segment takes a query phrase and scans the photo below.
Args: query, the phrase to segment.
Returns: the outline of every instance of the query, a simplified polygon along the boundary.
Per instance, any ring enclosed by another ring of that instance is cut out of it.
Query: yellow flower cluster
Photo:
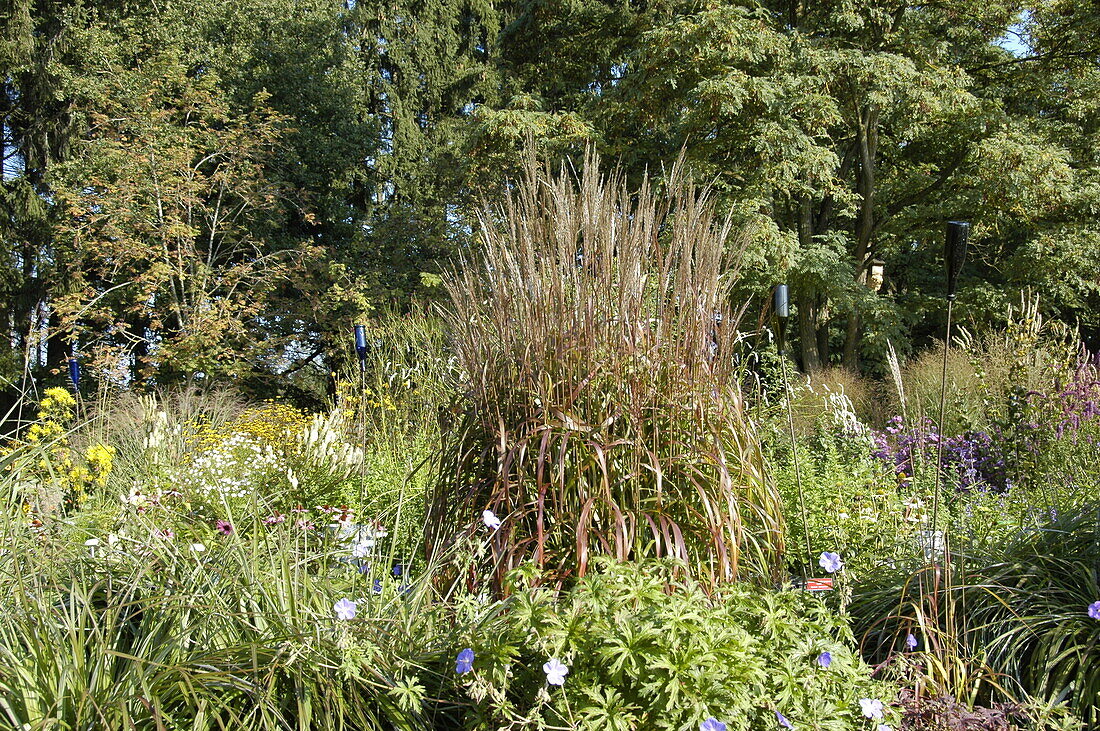
[[[365,406],[369,409],[393,412],[397,410],[397,401],[384,389],[377,389],[345,380],[341,380],[336,383],[337,402],[340,406],[351,417],[361,406]]]
[[[190,430],[194,436],[190,440],[201,451],[218,447],[227,439],[234,436],[243,436],[257,443],[283,449],[310,425],[311,417],[307,412],[269,399],[260,406],[249,408],[220,429],[216,429],[206,424],[192,424]]]
[[[60,488],[65,499],[76,506],[85,499],[90,488],[104,486],[113,468],[115,449],[109,445],[95,444],[88,447],[82,455],[68,442],[67,424],[74,418],[76,402],[73,396],[61,387],[47,388],[39,404],[38,420],[27,429],[23,444],[16,444],[13,448],[40,446],[44,451],[27,476],[41,485],[52,484]]]
[[[73,396],[60,386],[46,389],[39,404],[38,421],[31,425],[25,437],[27,442],[32,443],[48,442],[62,437],[64,433],[64,424],[73,418],[76,402]]]
[[[246,434],[263,443],[284,446],[290,441],[296,439],[301,432],[310,425],[311,415],[305,411],[268,400],[261,406],[248,409],[235,420],[230,428],[232,432]]]

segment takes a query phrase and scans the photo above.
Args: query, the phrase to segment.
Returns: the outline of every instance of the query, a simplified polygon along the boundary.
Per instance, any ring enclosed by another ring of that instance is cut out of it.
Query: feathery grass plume
[[[888,351],[887,354],[887,361],[891,377],[897,397],[899,413],[907,423],[908,421],[908,406],[905,389],[898,357],[892,343],[888,339],[887,344]]]
[[[468,376],[458,422],[447,436],[438,490],[429,508],[429,546],[445,546],[455,534],[480,529],[482,512],[488,508],[504,521],[491,542],[495,587],[507,571],[531,560],[552,584],[584,575],[596,553],[624,560],[648,556],[681,558],[703,580],[713,584],[740,579],[776,580],[784,543],[781,501],[767,475],[758,438],[744,406],[734,354],[738,322],[728,294],[737,272],[727,247],[732,225],[717,218],[709,193],[688,183],[681,161],[672,169],[668,186],[656,191],[648,181],[630,191],[620,174],[600,175],[598,158],[590,152],[581,171],[555,171],[529,160],[525,177],[480,216],[481,252],[443,282],[452,304],[446,315],[459,365]],[[733,237],[734,256],[744,239]]]

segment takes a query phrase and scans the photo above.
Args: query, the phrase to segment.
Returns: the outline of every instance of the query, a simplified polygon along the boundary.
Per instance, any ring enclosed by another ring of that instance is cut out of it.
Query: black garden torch
[[[944,255],[946,271],[946,298],[947,302],[946,325],[941,373],[941,385],[938,427],[941,437],[938,441],[933,514],[931,530],[932,534],[931,541],[933,548],[937,544],[938,516],[940,508],[944,444],[944,426],[946,402],[946,380],[952,328],[953,305],[957,296],[958,278],[965,260],[970,224],[964,221],[947,221]],[[943,566],[949,566],[950,556],[946,532],[943,532]]]
[[[965,259],[970,226],[969,222],[959,221],[948,221],[944,253],[946,267],[947,281],[947,298],[949,302],[956,300],[958,279]]]

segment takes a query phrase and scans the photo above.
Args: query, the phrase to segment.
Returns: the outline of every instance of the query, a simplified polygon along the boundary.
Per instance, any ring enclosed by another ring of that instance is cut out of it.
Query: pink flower
[[[234,532],[234,528],[230,522],[223,520],[217,520],[215,524],[216,531],[227,536]]]
[[[262,521],[264,525],[269,526],[277,525],[285,522],[286,518],[285,516],[277,512],[272,515],[265,517]]]

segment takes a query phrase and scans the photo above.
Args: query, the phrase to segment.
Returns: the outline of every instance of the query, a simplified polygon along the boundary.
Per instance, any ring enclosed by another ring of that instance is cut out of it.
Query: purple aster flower
[[[700,731],[726,731],[726,724],[713,717],[710,717],[703,722],[700,726]]]
[[[347,620],[355,619],[357,608],[357,603],[346,598],[343,598],[334,604],[334,608],[337,619],[348,621]]]
[[[1089,605],[1088,610],[1088,616],[1093,619],[1100,620],[1100,600],[1099,600]]]
[[[914,634],[910,633],[906,636],[905,644],[909,650],[915,650],[919,644],[917,639]]]
[[[794,728],[793,724],[780,712],[777,709],[776,713],[777,721],[780,727],[793,730]]]
[[[831,552],[823,552],[819,558],[819,564],[827,573],[835,573],[843,569],[843,562],[839,554]]]
[[[569,672],[569,667],[556,658],[552,658],[543,665],[544,672],[547,676],[547,682],[552,685],[562,686],[565,681],[565,677]]]
[[[817,658],[817,662],[822,668],[827,668],[831,665],[832,659],[831,653],[827,651],[823,651]]]
[[[466,648],[458,654],[456,661],[456,674],[463,674],[472,671],[475,655],[471,648]]]

